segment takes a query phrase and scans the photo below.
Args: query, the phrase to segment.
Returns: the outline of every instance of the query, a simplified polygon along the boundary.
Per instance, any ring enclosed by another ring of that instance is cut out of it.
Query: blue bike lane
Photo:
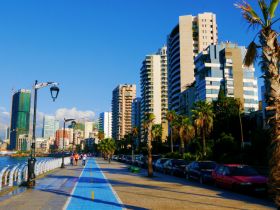
[[[108,182],[106,178],[93,158],[90,158],[87,162],[79,179],[68,203],[64,209],[71,210],[83,209],[84,210],[88,209],[109,210],[119,210],[124,208],[122,203]]]

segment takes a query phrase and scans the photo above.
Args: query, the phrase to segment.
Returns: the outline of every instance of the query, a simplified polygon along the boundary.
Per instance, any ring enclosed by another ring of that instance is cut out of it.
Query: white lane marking
[[[85,166],[82,171],[78,179],[73,188],[71,192],[70,197],[68,197],[68,198],[62,209],[65,210],[66,210],[72,198],[72,194],[73,195],[78,183],[78,182],[84,171],[84,169],[85,169],[88,162],[89,161],[87,161]]]
[[[95,157],[94,160],[101,173],[106,181],[109,187],[113,193],[120,205],[121,205],[123,210],[127,210],[126,209],[124,206],[124,205],[116,192],[113,188],[112,186],[105,175],[104,174],[102,170],[100,168],[97,162],[96,161]]]

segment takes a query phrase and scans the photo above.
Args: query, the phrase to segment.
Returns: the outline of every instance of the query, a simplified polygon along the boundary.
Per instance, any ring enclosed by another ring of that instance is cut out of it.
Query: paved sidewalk
[[[89,209],[106,210],[122,210],[122,204],[117,195],[115,195],[110,185],[107,181],[99,167],[93,158],[88,160],[86,165],[78,181],[74,191],[71,195],[71,200],[70,198],[69,203],[66,207],[67,210],[76,210],[81,209],[85,210]]]
[[[16,195],[0,197],[0,210],[57,210],[62,209],[70,195],[72,190],[80,175],[84,167],[80,166],[68,166],[64,169],[57,169],[47,176],[36,181],[36,187],[33,189],[27,189],[23,187],[19,188],[20,193],[16,194]]]
[[[185,209],[190,210],[194,209],[201,210],[205,209],[209,210],[242,210],[249,209],[253,210],[272,209],[276,209],[273,203],[265,200],[256,198],[219,189],[211,186],[201,185],[196,182],[191,182],[184,179],[170,176],[159,173],[155,173],[156,178],[148,178],[146,170],[141,170],[140,174],[134,174],[128,171],[127,165],[112,161],[110,165],[109,163],[98,158],[97,162],[105,175],[112,185],[112,186],[122,201],[125,208],[143,210],[147,209],[176,210],[181,210]]]

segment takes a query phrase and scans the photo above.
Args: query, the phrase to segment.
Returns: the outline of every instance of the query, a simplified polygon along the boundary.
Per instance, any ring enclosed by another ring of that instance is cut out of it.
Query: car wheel
[[[237,192],[239,192],[239,189],[237,184],[233,183],[231,187],[232,191]]]
[[[214,180],[214,185],[215,187],[219,187],[218,184],[216,180]]]
[[[200,184],[204,184],[204,180],[203,176],[200,176],[199,180]]]

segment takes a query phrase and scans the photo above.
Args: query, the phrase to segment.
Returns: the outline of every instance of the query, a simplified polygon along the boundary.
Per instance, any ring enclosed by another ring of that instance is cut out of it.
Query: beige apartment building
[[[131,115],[132,109],[132,102],[133,100],[136,96],[136,85],[134,84],[123,84],[125,85],[120,85],[116,87],[113,91],[112,102],[112,136],[115,140],[119,140],[123,138],[125,134],[130,133],[132,129]]]
[[[166,114],[168,109],[167,78],[167,46],[163,46],[156,54],[146,55],[144,60],[140,72],[141,97],[141,116],[142,122],[144,119],[144,113],[152,113],[155,115],[155,119],[154,124],[162,124],[162,140],[166,139],[168,132],[168,127],[166,119]]]
[[[171,32],[168,37],[167,44],[168,72],[168,86],[169,110],[175,110],[177,113],[179,110],[179,98],[181,93],[185,90],[187,86],[193,83],[194,79],[194,59],[197,54],[205,50],[208,46],[212,44],[216,44],[218,40],[216,19],[216,15],[212,13],[203,13],[196,16],[188,15],[179,17],[179,22]]]

